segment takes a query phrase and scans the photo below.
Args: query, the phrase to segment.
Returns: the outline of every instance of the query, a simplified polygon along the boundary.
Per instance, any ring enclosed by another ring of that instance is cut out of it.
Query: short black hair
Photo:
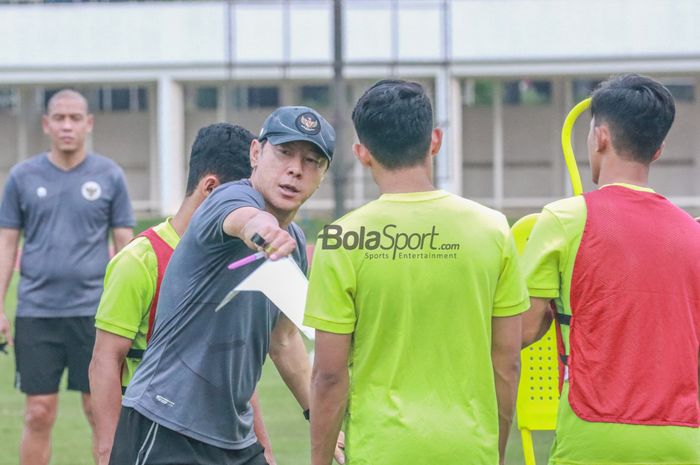
[[[227,123],[216,123],[200,129],[193,144],[189,164],[189,170],[186,196],[192,195],[202,177],[209,175],[215,175],[222,184],[228,182],[250,177],[252,169],[250,163],[249,151],[251,143],[255,136],[248,130],[240,126]]]
[[[391,169],[414,166],[423,162],[430,147],[433,124],[433,112],[430,100],[421,84],[400,80],[382,80],[370,87],[359,99],[352,113],[353,122],[360,142],[367,147],[377,161],[386,168]]]
[[[675,114],[675,105],[673,97],[667,88],[652,78],[635,74],[624,74],[602,82],[592,93],[591,112],[596,124],[607,123],[610,129],[613,147],[619,155],[630,157],[636,161],[647,164],[651,162],[653,156],[662,144],[674,120]]]

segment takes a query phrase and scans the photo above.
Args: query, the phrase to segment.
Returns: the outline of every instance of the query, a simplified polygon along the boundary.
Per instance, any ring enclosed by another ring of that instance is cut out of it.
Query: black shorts
[[[219,448],[188,437],[153,422],[132,408],[122,407],[110,459],[109,465],[267,465],[264,455],[264,448],[257,442],[247,448],[236,450]]]
[[[89,393],[88,371],[95,339],[94,317],[62,317],[56,318],[18,317],[15,321],[15,329],[16,387],[27,395],[53,394],[58,392],[60,381],[65,368],[68,368],[68,389]]]

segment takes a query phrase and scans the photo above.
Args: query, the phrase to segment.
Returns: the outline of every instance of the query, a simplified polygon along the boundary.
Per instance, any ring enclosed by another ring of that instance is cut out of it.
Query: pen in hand
[[[233,262],[226,267],[230,270],[233,270],[243,266],[251,263],[267,256],[266,252],[258,252],[256,253],[238,260]]]
[[[251,263],[262,258],[266,258],[267,254],[264,250],[256,253],[233,262],[226,267],[230,270],[233,270]],[[252,242],[260,247],[265,248],[266,243],[263,237],[260,234],[256,233],[251,238]]]

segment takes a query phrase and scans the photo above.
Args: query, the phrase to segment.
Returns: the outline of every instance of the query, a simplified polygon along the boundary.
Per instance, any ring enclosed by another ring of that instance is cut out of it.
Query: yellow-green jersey
[[[667,464],[700,465],[700,430],[696,428],[676,426],[655,426],[587,421],[579,418],[572,409],[569,399],[569,381],[565,380],[560,400],[557,421],[556,437],[550,455],[550,465],[615,464],[640,465]],[[522,258],[523,267],[530,296],[554,300],[559,314],[572,315],[572,283],[575,265],[587,220],[587,206],[583,195],[557,201],[545,206],[531,233]],[[570,354],[570,336],[569,325],[560,325],[565,353]],[[615,185],[636,191],[653,192],[651,189],[625,184]]]
[[[304,324],[326,332],[353,335],[350,359],[351,378],[345,434],[348,463],[385,465],[462,463],[494,465],[498,463],[498,413],[491,356],[492,318],[518,315],[530,306],[507,221],[502,214],[442,190],[416,193],[386,194],[325,228],[315,247]]]
[[[148,237],[137,237],[112,258],[108,265],[104,283],[104,291],[95,318],[95,328],[132,340],[133,344],[125,361],[122,372],[122,387],[127,386],[140,361],[147,344],[150,310],[157,289],[158,269],[158,258]],[[169,218],[151,229],[168,245],[174,249],[179,242],[180,238],[172,226]]]

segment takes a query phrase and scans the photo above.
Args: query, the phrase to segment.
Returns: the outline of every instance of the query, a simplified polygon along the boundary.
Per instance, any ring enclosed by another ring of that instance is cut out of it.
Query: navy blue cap
[[[277,109],[269,115],[263,124],[258,140],[261,141],[268,140],[271,144],[276,145],[296,141],[307,141],[317,146],[330,162],[332,160],[335,147],[335,129],[319,113],[309,107],[301,106],[285,106]]]

